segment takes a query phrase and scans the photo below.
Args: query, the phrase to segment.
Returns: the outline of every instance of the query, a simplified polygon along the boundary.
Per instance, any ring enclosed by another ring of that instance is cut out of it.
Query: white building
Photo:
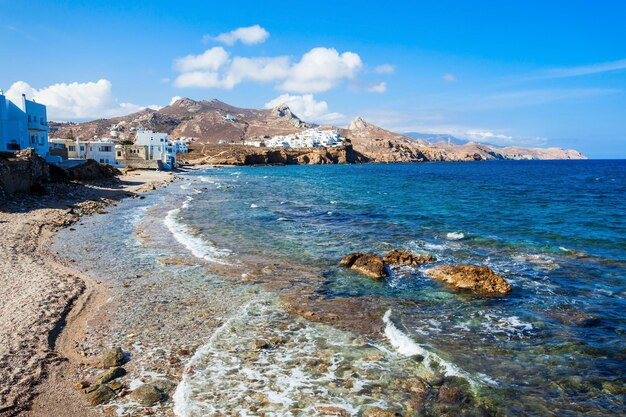
[[[92,159],[98,162],[111,165],[117,165],[115,150],[115,141],[104,139],[100,139],[102,140],[89,142],[77,140],[76,143],[76,147],[79,159]]]
[[[298,133],[273,137],[268,139],[249,141],[244,142],[245,145],[258,147],[262,146],[271,147],[296,148],[332,147],[341,146],[344,140],[339,134],[337,130],[322,130],[318,128],[312,128]]]
[[[150,130],[142,129],[137,129],[136,136],[135,145],[148,146],[148,160],[160,160],[171,167],[173,167],[176,161],[176,147],[169,142],[167,133],[154,132]]]
[[[27,99],[23,94],[19,103],[15,103],[10,100],[0,91],[0,151],[14,151],[29,148],[34,148],[38,154],[45,157],[49,155],[48,130],[46,106]]]
[[[186,141],[181,139],[170,142],[175,149],[176,154],[177,153],[188,153],[188,146]]]

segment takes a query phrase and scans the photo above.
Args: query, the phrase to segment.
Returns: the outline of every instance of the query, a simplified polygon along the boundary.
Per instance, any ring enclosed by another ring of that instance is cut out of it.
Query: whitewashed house
[[[135,145],[148,146],[148,160],[159,160],[170,167],[173,167],[176,162],[176,148],[169,142],[167,133],[154,132],[150,130],[142,129],[137,129],[136,136]]]
[[[116,160],[115,147],[116,143],[111,140],[107,139],[100,139],[102,140],[87,142],[89,141],[84,141],[76,140],[76,148],[79,159],[92,159],[98,162],[111,165],[118,165]]]
[[[186,141],[181,139],[170,142],[174,146],[176,153],[188,153],[188,145]]]
[[[24,93],[17,104],[7,98],[0,89],[0,151],[15,151],[28,148],[34,148],[38,154],[45,157],[49,155],[49,149],[47,115],[46,106],[42,104],[37,103],[33,100],[27,100]]]
[[[260,147],[259,146],[271,147],[294,148],[336,147],[342,145],[344,140],[339,134],[337,130],[322,130],[318,128],[312,128],[302,132],[286,135],[282,135],[276,136],[262,140],[249,141],[245,141],[244,145]]]

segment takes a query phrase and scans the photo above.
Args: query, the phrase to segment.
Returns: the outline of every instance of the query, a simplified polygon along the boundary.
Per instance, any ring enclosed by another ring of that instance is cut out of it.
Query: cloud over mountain
[[[363,66],[360,56],[353,52],[346,52],[340,53],[335,49],[322,47],[314,48],[304,54],[299,61],[293,62],[290,57],[285,56],[265,57],[245,57],[237,56],[231,57],[229,52],[220,47],[213,47],[198,55],[189,55],[175,60],[174,67],[181,74],[174,80],[174,85],[181,88],[190,87],[230,89],[243,82],[275,83],[277,89],[301,94],[327,91],[337,86],[343,79],[353,79]]]

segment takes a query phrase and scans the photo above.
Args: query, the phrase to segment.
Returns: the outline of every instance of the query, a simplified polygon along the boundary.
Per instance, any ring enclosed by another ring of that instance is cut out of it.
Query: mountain
[[[414,139],[408,136],[395,133],[371,124],[358,117],[345,129],[340,131],[344,136],[351,139],[355,151],[360,152],[374,162],[410,162],[433,161],[466,161],[508,159],[520,160],[541,159],[586,159],[580,152],[573,150],[566,150],[558,148],[543,148],[499,147],[471,142],[456,144],[440,141],[435,143],[421,139]]]
[[[418,139],[433,143],[443,142],[458,145],[462,145],[468,143],[468,140],[463,139],[447,134],[437,134],[414,132],[406,132],[402,135],[410,137],[414,139]]]
[[[136,128],[144,128],[168,133],[173,137],[191,137],[202,143],[217,143],[222,140],[235,142],[265,135],[271,136],[294,133],[314,126],[301,120],[284,104],[271,109],[258,110],[238,108],[215,99],[198,101],[183,98],[157,111],[148,109],[125,116],[108,119],[100,119],[79,124],[55,123],[51,122],[51,136],[56,137],[69,137],[71,129],[73,137],[89,140],[97,137],[110,137],[112,131],[120,140],[132,140]]]
[[[285,105],[280,105],[271,109],[245,109],[232,106],[216,99],[196,101],[188,98],[182,98],[167,106],[155,111],[148,109],[128,115],[109,119],[100,119],[83,123],[50,123],[50,137],[73,137],[88,140],[98,137],[113,136],[119,140],[133,140],[136,128],[144,128],[168,133],[172,138],[191,137],[196,144],[217,144],[222,141],[237,143],[245,139],[294,133],[317,126],[302,120]],[[353,155],[355,161],[388,162],[457,161],[501,159],[585,159],[583,155],[574,150],[509,147],[503,148],[471,142],[463,142],[459,139],[442,135],[432,135],[413,132],[409,136],[389,131],[357,117],[345,128],[337,128],[342,136],[349,139],[357,155]],[[207,152],[219,152],[219,146],[202,147]],[[336,128],[332,126],[319,126],[323,129]],[[199,156],[210,157],[208,153]]]

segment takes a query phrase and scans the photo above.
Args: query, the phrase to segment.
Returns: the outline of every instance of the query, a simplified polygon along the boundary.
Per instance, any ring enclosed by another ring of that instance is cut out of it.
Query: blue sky
[[[216,98],[237,106],[260,108],[286,101],[298,115],[310,121],[343,125],[357,115],[391,130],[448,133],[490,143],[575,148],[593,158],[626,158],[626,1],[459,1],[371,3],[346,1],[289,2],[279,1],[250,2],[124,1],[0,1],[0,86],[8,95],[25,92],[48,105],[52,120],[81,120],[125,114],[145,106],[165,106],[176,96],[198,99]]]

